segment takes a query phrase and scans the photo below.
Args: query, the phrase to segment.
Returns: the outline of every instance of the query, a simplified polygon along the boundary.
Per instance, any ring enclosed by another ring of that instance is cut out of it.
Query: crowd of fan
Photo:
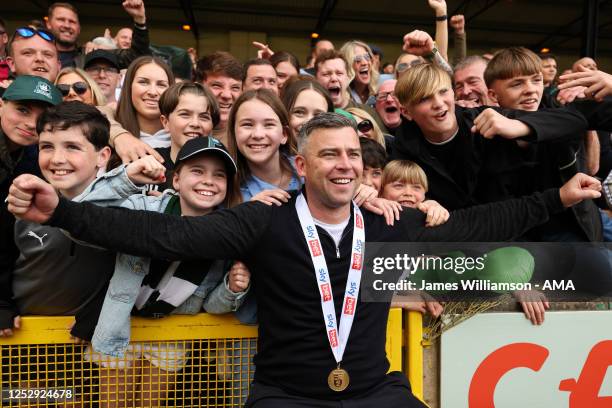
[[[579,171],[605,180],[612,170],[611,111],[612,76],[598,70],[593,58],[581,58],[559,76],[554,55],[537,55],[524,47],[508,47],[492,54],[467,56],[464,16],[447,17],[445,0],[428,0],[436,16],[435,41],[427,32],[415,30],[403,37],[403,51],[395,63],[384,63],[380,48],[354,39],[337,48],[330,40],[318,40],[304,67],[290,50],[272,50],[267,44],[253,43],[259,57],[243,62],[223,50],[199,58],[193,49],[150,47],[148,22],[142,0],[125,0],[122,5],[134,25],[119,30],[114,38],[108,32],[79,47],[80,24],[76,8],[67,3],[51,4],[44,24],[35,20],[12,31],[0,19],[0,197],[3,203],[15,178],[25,173],[41,176],[70,200],[189,216],[202,215],[252,199],[279,206],[304,183],[294,167],[302,126],[322,112],[335,112],[354,120],[361,137],[364,176],[354,202],[387,216],[397,210],[393,202],[422,211],[429,226],[445,223],[454,210],[527,195],[563,184]],[[129,346],[131,354],[145,354],[152,365],[159,364],[161,350],[153,344],[129,345],[129,314],[158,317],[176,313],[236,313],[242,322],[256,323],[256,306],[250,294],[250,273],[243,263],[231,260],[203,264],[186,261],[179,264],[116,253],[75,243],[58,229],[16,219],[2,206],[0,270],[0,335],[9,336],[20,327],[20,315],[77,315],[71,335],[94,344],[86,358],[114,369],[110,356],[122,355]],[[588,200],[551,218],[547,223],[523,235],[523,241],[599,242],[612,239],[612,223],[605,200]],[[548,302],[538,293],[519,299],[527,318],[541,325]],[[429,298],[398,305],[438,315],[444,306]],[[186,350],[174,350],[168,370],[181,370]],[[448,23],[453,28],[454,54],[451,60],[448,55]],[[168,274],[189,284],[173,286],[168,283]]]

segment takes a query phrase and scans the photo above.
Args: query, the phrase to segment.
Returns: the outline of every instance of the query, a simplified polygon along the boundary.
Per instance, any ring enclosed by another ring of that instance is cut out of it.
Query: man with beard
[[[55,35],[57,48],[62,67],[73,66],[82,68],[84,64],[84,57],[85,51],[83,47],[77,47],[77,40],[80,33],[80,26],[78,13],[75,7],[68,3],[54,3],[49,8],[48,13],[47,28]],[[124,9],[133,19],[134,25],[132,45],[129,49],[120,49],[111,51],[116,54],[121,68],[126,68],[138,56],[150,54],[149,47],[149,36],[146,24],[145,8],[142,0],[125,0],[123,4]]]

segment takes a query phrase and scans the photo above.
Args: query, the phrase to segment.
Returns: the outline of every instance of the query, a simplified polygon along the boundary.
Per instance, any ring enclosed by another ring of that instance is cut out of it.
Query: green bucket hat
[[[47,103],[51,105],[57,105],[62,102],[63,98],[60,92],[52,83],[41,77],[28,75],[21,75],[16,78],[6,90],[1,98],[6,101],[22,101],[26,100],[31,101],[38,101]]]

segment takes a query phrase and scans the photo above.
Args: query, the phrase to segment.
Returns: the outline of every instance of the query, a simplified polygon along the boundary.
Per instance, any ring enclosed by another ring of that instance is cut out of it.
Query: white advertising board
[[[574,311],[570,312],[547,312],[545,324],[535,327],[520,313],[486,313],[475,316],[444,333],[441,342],[441,408],[612,408],[612,311]]]

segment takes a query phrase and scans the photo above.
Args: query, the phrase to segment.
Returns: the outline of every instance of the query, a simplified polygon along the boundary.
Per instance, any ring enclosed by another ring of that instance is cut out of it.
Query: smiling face
[[[0,125],[3,132],[8,139],[10,150],[14,150],[19,147],[32,145],[38,143],[38,136],[36,130],[36,121],[45,108],[41,105],[24,101],[0,101]]]
[[[313,130],[309,136],[302,154],[296,155],[296,167],[299,175],[305,177],[305,186],[307,193],[309,207],[313,206],[321,210],[327,209],[332,210],[348,207],[362,178],[363,170],[363,164],[359,139],[355,130],[349,127],[327,129],[323,128]]]
[[[464,100],[473,102],[478,106],[488,105],[488,90],[484,80],[484,72],[486,68],[486,64],[482,61],[478,61],[465,67],[462,69],[455,71],[454,76],[455,88],[455,96],[456,100]]]
[[[327,111],[327,101],[321,94],[311,89],[304,89],[297,97],[294,104],[289,113],[290,115],[290,125],[293,131],[294,135],[298,135],[302,125],[320,113]]]
[[[275,69],[277,74],[278,84],[278,88],[281,89],[283,88],[286,81],[292,76],[297,76],[299,73],[292,64],[287,61],[282,61],[276,65]]]
[[[134,76],[134,80],[131,85],[131,89],[132,95],[131,99],[138,116],[151,120],[160,117],[160,113],[158,103],[160,96],[169,86],[169,81],[165,71],[158,65],[154,63],[149,63],[140,67],[136,72]]]
[[[173,187],[180,195],[180,202],[182,215],[187,216],[196,216],[205,215],[220,205],[225,199],[227,192],[228,178],[226,168],[223,160],[214,155],[204,153],[188,160],[174,173],[173,180]]]
[[[377,94],[375,107],[377,112],[382,119],[386,127],[390,129],[396,129],[401,123],[401,115],[399,102],[395,96],[394,91],[397,80],[387,80],[380,86]]]
[[[212,132],[213,126],[212,118],[209,110],[208,101],[205,96],[198,95],[191,93],[184,93],[179,98],[178,104],[174,110],[167,118],[162,115],[161,120],[163,127],[171,134],[171,152],[178,152],[187,141],[193,138],[207,136]]]
[[[111,152],[109,147],[105,147],[97,151],[94,146],[83,134],[81,128],[77,126],[64,130],[44,131],[40,134],[39,145],[39,165],[45,179],[57,189],[67,198],[71,199],[82,193],[88,185],[95,180],[99,169],[105,167],[110,157]]]
[[[435,141],[442,141],[451,137],[456,131],[458,126],[455,115],[454,93],[449,86],[443,86],[431,95],[406,106],[406,113],[407,117],[417,123],[424,135],[429,139]]]
[[[38,35],[35,35],[29,38],[23,38],[17,35],[11,46],[12,50],[12,54],[7,58],[7,62],[12,71],[17,75],[32,75],[42,77],[51,82],[54,82],[61,67],[59,62],[57,49],[53,43],[45,40]]]
[[[63,97],[64,102],[73,101],[79,101],[88,104],[92,105],[94,104],[92,91],[91,90],[85,81],[81,76],[74,72],[69,72],[59,77],[57,81],[57,85],[65,85],[69,86],[68,94]],[[79,94],[77,93],[72,85],[78,82],[86,85],[84,93]]]
[[[253,90],[262,88],[271,90],[278,95],[278,83],[276,71],[272,65],[266,65],[252,65],[248,67],[246,77],[243,85],[244,91]]]
[[[544,86],[543,81],[543,76],[540,72],[535,74],[519,76],[503,80],[499,79],[493,81],[489,90],[489,95],[497,100],[500,107],[508,109],[516,109],[528,111],[535,111],[538,109],[542,96]]]
[[[76,44],[80,31],[80,27],[78,15],[68,8],[60,7],[55,7],[47,22],[47,28],[52,31],[60,45],[67,46],[73,46]]]
[[[370,54],[364,47],[360,46],[354,46],[354,53],[355,55],[352,63],[352,67],[354,71],[355,75],[354,81],[355,81],[359,84],[367,86],[370,82],[371,78],[372,58]]]
[[[257,99],[251,99],[241,104],[236,112],[235,127],[235,134],[236,144],[239,151],[245,158],[249,166],[265,166],[271,162],[278,161],[280,156],[279,147],[287,142],[287,136],[285,133],[279,117],[269,105]]]
[[[397,202],[404,207],[415,208],[425,200],[425,188],[420,184],[411,183],[405,180],[397,180],[383,185],[382,197],[388,200]]]
[[[120,76],[119,70],[108,62],[101,59],[98,59],[85,69],[88,74],[97,84],[108,101],[115,101],[115,93]]]
[[[317,81],[329,92],[335,108],[343,108],[349,103],[347,89],[349,84],[346,66],[343,60],[339,58],[324,61],[319,63],[316,75]]]
[[[242,81],[239,81],[227,76],[215,74],[209,74],[204,82],[212,92],[216,99],[219,109],[221,127],[224,127],[228,120],[231,109],[242,92]]]

